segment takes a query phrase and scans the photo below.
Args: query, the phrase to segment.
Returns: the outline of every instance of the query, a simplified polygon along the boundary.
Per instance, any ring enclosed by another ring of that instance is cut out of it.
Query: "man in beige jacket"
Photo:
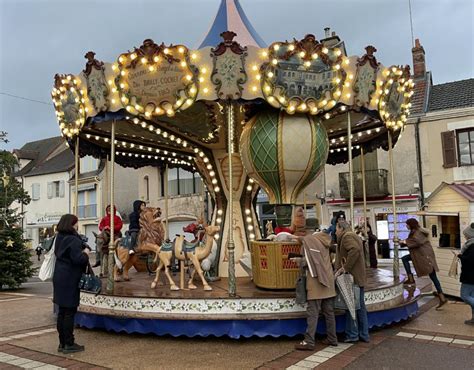
[[[336,276],[342,273],[348,272],[354,277],[354,283],[360,287],[360,308],[356,312],[356,320],[353,320],[348,310],[346,313],[346,338],[345,342],[349,343],[358,341],[369,342],[368,323],[367,310],[365,304],[364,286],[366,285],[366,271],[364,255],[364,250],[362,241],[357,234],[352,231],[350,224],[346,221],[339,221],[336,228],[337,245],[336,264]]]
[[[331,237],[327,234],[322,232],[300,238],[303,246],[304,257],[301,262],[306,268],[307,312],[307,328],[304,339],[294,347],[299,350],[314,350],[315,346],[315,337],[318,321],[319,314],[321,311],[325,318],[327,338],[322,343],[333,346],[337,346],[336,328],[336,324],[334,312],[335,282],[334,274],[331,263],[329,248],[331,244]]]

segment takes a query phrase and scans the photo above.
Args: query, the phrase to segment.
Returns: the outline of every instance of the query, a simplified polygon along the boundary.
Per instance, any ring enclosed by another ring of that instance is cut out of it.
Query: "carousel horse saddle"
[[[195,242],[189,242],[185,240],[184,239],[183,246],[185,251],[187,252],[191,252],[195,250],[197,246],[198,247],[199,247],[201,243],[199,240]]]

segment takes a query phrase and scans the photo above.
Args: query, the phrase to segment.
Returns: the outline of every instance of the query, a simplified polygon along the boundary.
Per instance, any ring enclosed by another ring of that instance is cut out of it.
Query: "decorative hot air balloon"
[[[268,195],[270,204],[294,204],[300,192],[316,178],[325,165],[328,156],[329,144],[326,131],[318,119],[308,115],[300,114],[290,115],[282,111],[272,110],[258,113],[246,124],[240,139],[240,152],[243,163],[249,177],[258,182]]]

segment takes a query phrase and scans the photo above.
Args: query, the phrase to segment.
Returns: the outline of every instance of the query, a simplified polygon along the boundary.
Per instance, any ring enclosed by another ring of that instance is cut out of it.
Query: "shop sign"
[[[418,208],[414,206],[402,206],[400,207],[396,207],[396,212],[399,213],[405,213],[414,212],[418,211]],[[374,214],[388,214],[393,213],[393,207],[382,207],[378,208],[374,208]]]

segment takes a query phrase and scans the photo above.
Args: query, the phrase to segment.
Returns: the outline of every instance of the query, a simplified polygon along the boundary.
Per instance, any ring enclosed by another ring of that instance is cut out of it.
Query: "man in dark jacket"
[[[461,297],[467,304],[471,306],[472,314],[471,319],[465,321],[465,324],[470,325],[474,325],[474,223],[470,223],[472,224],[464,230],[463,233],[466,239],[466,242],[461,250],[459,257],[461,261],[461,273],[460,277],[461,285]]]
[[[56,260],[53,278],[53,302],[59,306],[57,321],[57,328],[59,336],[59,342],[58,352],[69,353],[83,351],[84,347],[75,343],[73,331],[74,329],[74,319],[80,299],[79,281],[89,262],[89,256],[90,250],[88,246],[85,246],[81,238],[77,233],[78,220],[75,215],[67,214],[62,216],[58,224],[57,231],[58,233],[54,244]]]
[[[134,249],[137,242],[138,235],[140,228],[140,223],[139,223],[141,211],[146,207],[146,203],[140,200],[135,200],[133,204],[133,212],[129,216],[129,222],[130,220],[129,228],[129,232],[132,238],[131,247],[129,253],[134,255],[135,251]]]
[[[356,312],[356,320],[353,320],[348,310],[346,312],[346,338],[345,342],[349,343],[358,341],[369,342],[368,323],[367,310],[365,304],[365,300],[364,287],[366,283],[366,273],[363,244],[360,238],[352,229],[348,221],[340,220],[336,227],[337,245],[338,243],[336,258],[336,276],[342,273],[348,272],[354,277],[354,283],[360,287],[360,308]]]

